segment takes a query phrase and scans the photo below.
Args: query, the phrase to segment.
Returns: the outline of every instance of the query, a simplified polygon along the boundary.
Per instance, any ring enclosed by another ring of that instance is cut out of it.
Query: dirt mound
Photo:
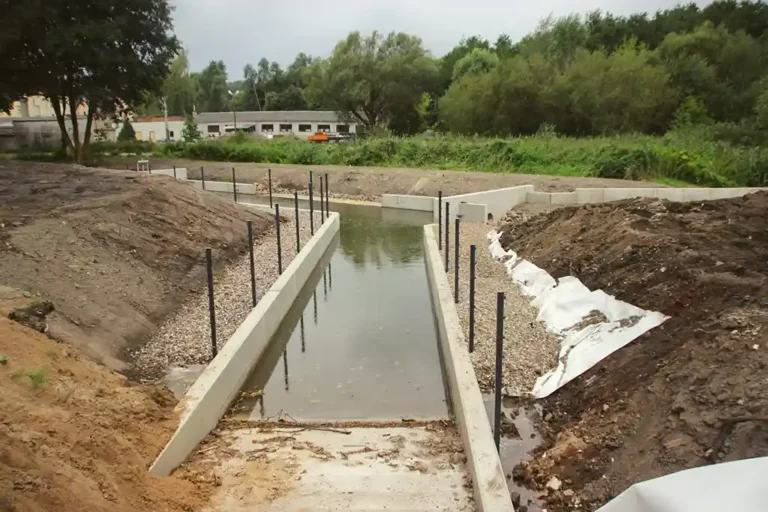
[[[639,307],[668,314],[672,318],[613,355],[543,402],[546,420],[542,426],[549,438],[547,457],[540,454],[515,475],[541,489],[553,474],[565,483],[559,491],[548,491],[551,510],[571,510],[578,504],[587,510],[594,509],[636,482],[692,467],[768,454],[768,396],[765,392],[768,368],[768,193],[762,192],[735,199],[688,203],[641,199],[561,209],[502,226],[502,243],[557,277],[575,275],[591,289],[601,289]],[[582,449],[568,448],[575,438]]]
[[[139,175],[134,172],[84,168],[80,166],[7,161],[0,163],[0,284],[31,292],[54,304],[56,310],[46,318],[48,333],[51,337],[71,342],[89,356],[115,369],[125,370],[124,351],[144,341],[163,317],[178,307],[188,294],[204,285],[204,249],[212,248],[218,264],[230,260],[247,249],[245,220],[253,220],[257,236],[272,224],[265,215],[234,204],[228,199],[198,190],[167,177]]]
[[[174,430],[177,420],[173,416],[174,399],[165,388],[133,386],[123,377],[78,355],[76,350],[6,318],[8,311],[0,301],[0,412],[0,485],[4,490],[0,495],[0,511],[46,512],[57,510],[81,510],[113,512],[146,511],[178,511],[201,510],[207,501],[213,485],[204,478],[196,483],[176,477],[160,478],[150,476],[147,469]]]

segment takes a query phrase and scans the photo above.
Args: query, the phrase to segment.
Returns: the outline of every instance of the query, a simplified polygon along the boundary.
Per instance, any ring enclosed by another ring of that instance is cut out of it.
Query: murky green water
[[[344,205],[333,208],[341,213],[340,237],[310,279],[244,387],[244,391],[263,390],[263,397],[240,402],[246,408],[238,415],[256,419],[277,418],[281,413],[299,421],[346,420],[386,421],[405,418],[428,419],[448,417],[448,409],[423,254],[423,225],[431,221],[431,215],[372,207]]]

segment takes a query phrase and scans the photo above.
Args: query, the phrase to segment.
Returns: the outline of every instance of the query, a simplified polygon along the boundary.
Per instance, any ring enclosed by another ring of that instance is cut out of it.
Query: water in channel
[[[429,292],[423,254],[423,225],[431,221],[431,214],[353,205],[336,205],[333,210],[341,212],[340,236],[329,249],[302,291],[244,386],[245,396],[238,405],[238,417],[256,420],[289,417],[297,421],[385,421],[405,419],[434,419],[448,417],[448,409],[433,312]],[[280,208],[292,208],[292,201],[284,201]]]

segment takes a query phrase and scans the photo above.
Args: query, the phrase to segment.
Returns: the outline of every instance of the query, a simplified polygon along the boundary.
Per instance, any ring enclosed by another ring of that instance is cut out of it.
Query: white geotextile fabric
[[[645,310],[619,300],[601,290],[591,291],[576,278],[569,276],[556,280],[544,270],[517,255],[514,251],[505,251],[500,244],[500,233],[491,231],[488,235],[492,257],[503,262],[511,278],[518,284],[525,295],[533,297],[532,303],[539,311],[537,319],[545,324],[547,330],[561,336],[558,366],[537,379],[531,394],[536,398],[544,398],[583,373],[609,355],[623,347],[644,333],[664,322],[668,317],[658,312]],[[578,324],[594,310],[601,312],[607,320],[580,328]]]
[[[762,457],[701,467],[675,473],[636,484],[598,510],[598,512],[721,512],[725,511],[752,512],[763,512],[768,510],[768,486],[765,482],[768,471],[768,457]]]

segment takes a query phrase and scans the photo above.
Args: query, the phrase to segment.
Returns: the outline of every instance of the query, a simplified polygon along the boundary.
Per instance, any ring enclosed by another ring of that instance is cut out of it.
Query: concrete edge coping
[[[195,382],[175,408],[180,420],[176,431],[151,466],[150,473],[159,476],[169,476],[196,448],[203,439],[214,429],[261,356],[305,283],[321,259],[339,231],[339,214],[331,211],[331,216],[318,230],[251,311],[217,355]]]
[[[444,271],[436,237],[436,224],[424,225],[425,262],[431,296],[452,407],[464,447],[473,484],[473,490],[476,507],[480,512],[514,512],[503,469],[493,439],[492,431],[475,373],[467,350],[464,344],[464,336],[448,280]]]
[[[379,202],[358,200],[352,199],[344,199],[329,197],[329,202],[332,204],[342,204],[366,206],[375,206],[379,207],[383,205]],[[273,194],[273,198],[284,199],[289,199],[293,200],[295,196],[288,194],[277,194]],[[298,200],[309,201],[309,196],[298,195]],[[319,199],[315,198],[315,202],[319,202]]]

